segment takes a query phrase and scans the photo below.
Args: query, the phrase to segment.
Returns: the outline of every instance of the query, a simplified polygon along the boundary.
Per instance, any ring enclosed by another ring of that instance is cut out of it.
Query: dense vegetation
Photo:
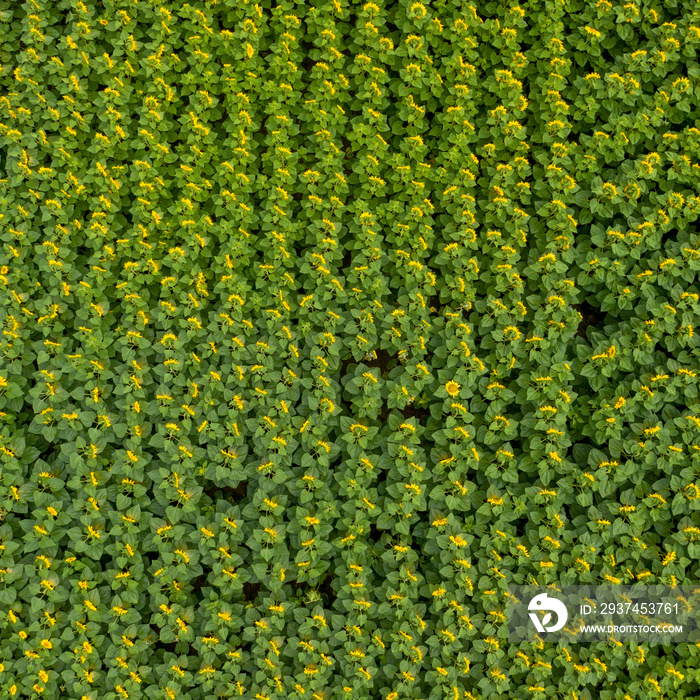
[[[700,139],[700,13],[697,2],[538,0],[520,6],[511,2],[292,0],[129,1],[3,0],[0,4],[0,493],[0,697],[15,699],[176,700],[240,697],[250,700],[678,699],[699,697],[698,647],[615,640],[591,645],[506,642],[507,586],[513,583],[693,583],[698,580],[700,444],[698,314]]]

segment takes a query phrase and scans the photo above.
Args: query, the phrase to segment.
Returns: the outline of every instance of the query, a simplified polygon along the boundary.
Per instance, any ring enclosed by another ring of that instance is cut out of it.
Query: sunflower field
[[[693,585],[700,580],[700,232],[700,2],[669,0],[550,0],[473,2],[469,0],[0,0],[0,697],[9,700],[546,700],[689,700],[700,696],[700,646],[614,638],[592,644],[507,641],[508,585]]]

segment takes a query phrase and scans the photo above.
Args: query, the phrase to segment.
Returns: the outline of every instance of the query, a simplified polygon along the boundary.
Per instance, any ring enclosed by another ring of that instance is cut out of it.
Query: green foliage
[[[327,700],[681,699],[698,697],[698,649],[690,645],[506,643],[505,616],[509,583],[696,583],[700,552],[699,237],[700,133],[700,15],[694,3],[536,0],[526,5],[449,0],[349,3],[345,0],[210,0],[206,2],[1,0],[0,5],[0,602],[0,694],[3,698]]]

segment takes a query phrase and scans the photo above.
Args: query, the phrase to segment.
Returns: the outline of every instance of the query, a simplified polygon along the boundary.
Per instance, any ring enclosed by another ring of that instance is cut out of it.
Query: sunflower
[[[448,381],[445,387],[446,391],[451,397],[455,397],[459,394],[461,387],[457,382],[453,381]]]

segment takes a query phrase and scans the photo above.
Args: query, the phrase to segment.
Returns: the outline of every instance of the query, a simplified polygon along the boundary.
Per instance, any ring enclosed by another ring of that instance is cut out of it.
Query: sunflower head
[[[459,394],[461,387],[457,382],[450,380],[445,386],[446,391],[451,397],[455,397]]]

